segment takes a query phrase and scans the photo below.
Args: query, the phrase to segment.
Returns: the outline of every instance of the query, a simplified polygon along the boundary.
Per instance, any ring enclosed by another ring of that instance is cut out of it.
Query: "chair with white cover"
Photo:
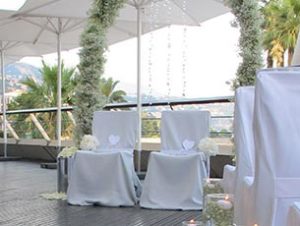
[[[292,206],[290,206],[288,214],[287,225],[288,226],[299,226],[300,224],[300,202],[294,202]]]
[[[230,193],[234,195],[237,184],[240,184],[241,180],[246,176],[254,176],[254,151],[253,128],[253,121],[254,99],[254,87],[249,86],[247,87],[241,87],[236,90],[235,97],[234,123],[234,138],[236,157],[236,166],[228,165],[224,165],[224,170],[222,183],[225,193]]]
[[[244,215],[247,216],[243,225],[252,226],[257,223],[260,226],[281,226],[286,225],[289,207],[295,201],[300,201],[300,166],[299,162],[300,156],[300,106],[299,102],[300,94],[300,70],[280,69],[282,70],[263,70],[258,72],[255,89],[254,125],[255,159],[255,175],[254,179],[246,180],[244,191],[245,196],[247,196],[247,205],[243,206]]]
[[[206,111],[162,111],[161,128],[161,152],[151,153],[140,202],[140,205],[145,208],[162,209],[180,209],[184,210],[191,209],[202,209],[202,198],[203,200],[202,182],[203,178],[207,177],[207,171],[205,167],[205,158],[204,154],[197,151],[197,146],[200,140],[209,135],[209,128],[210,114]]]
[[[108,206],[134,206],[137,202],[137,193],[142,188],[134,169],[133,158],[133,152],[136,141],[137,135],[138,116],[136,112],[123,111],[119,112],[104,111],[94,112],[93,123],[93,134],[99,141],[99,145],[96,151],[86,151],[84,150],[76,152],[72,169],[72,173],[69,184],[67,195],[68,203],[76,205],[91,205],[96,204]]]
[[[233,184],[234,204],[234,223],[238,225],[243,225],[243,212],[239,210],[245,205],[246,205],[242,190],[242,184],[245,177],[253,177],[254,173],[255,165],[254,167],[255,155],[254,141],[253,130],[253,123],[254,101],[254,87],[241,87],[236,90],[235,97],[234,124],[234,139],[236,154],[236,168],[234,172]],[[232,193],[227,191],[226,190],[226,184],[232,181],[226,181],[226,176],[223,182],[224,188],[226,193]]]

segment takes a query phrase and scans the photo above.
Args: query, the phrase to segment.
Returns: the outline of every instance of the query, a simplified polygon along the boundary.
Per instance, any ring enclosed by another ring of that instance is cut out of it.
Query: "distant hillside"
[[[25,79],[26,77],[30,77],[39,82],[41,82],[42,78],[39,68],[33,66],[29,64],[23,63],[13,63],[15,64],[10,64],[5,67],[6,78],[6,82],[7,92],[24,91],[26,90],[26,87],[21,84],[21,81]],[[2,91],[2,86],[0,89],[1,93]]]

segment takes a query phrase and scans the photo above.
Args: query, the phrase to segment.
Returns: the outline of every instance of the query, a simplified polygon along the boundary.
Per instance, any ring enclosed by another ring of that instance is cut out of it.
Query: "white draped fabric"
[[[245,198],[242,191],[243,179],[248,176],[254,176],[254,172],[255,150],[254,146],[253,125],[254,99],[255,90],[254,87],[242,87],[237,89],[235,97],[236,98],[235,107],[234,132],[234,139],[236,150],[236,170],[234,184],[234,222],[238,225],[242,225],[243,213],[241,210],[246,202]]]
[[[227,164],[224,168],[223,186],[226,193],[235,193],[235,200],[238,200],[239,194],[241,187],[242,181],[245,176],[254,176],[254,151],[253,128],[253,121],[254,99],[254,87],[241,87],[236,90],[235,99],[234,126],[234,139],[236,150],[236,168]],[[237,205],[240,203],[236,203]]]
[[[68,203],[75,205],[92,205],[97,204],[107,206],[134,206],[137,202],[137,198],[136,189],[140,187],[140,184],[136,176],[133,165],[133,154],[127,151],[107,152],[101,152],[97,153],[90,151],[78,151],[75,156],[73,167],[67,194]]]
[[[173,150],[177,150],[188,151],[197,150],[197,146],[201,138],[209,136],[209,126],[210,116],[209,112],[205,111],[162,111],[161,126],[161,150],[164,151]]]
[[[236,171],[236,167],[228,164],[224,166],[223,173],[223,178],[221,182],[223,188],[225,193],[229,194],[233,194],[235,190]]]
[[[295,201],[300,200],[300,164],[299,166],[300,153],[299,149],[300,145],[300,107],[299,103],[300,93],[300,71],[283,70],[279,71],[273,70],[263,70],[258,73],[256,83],[254,116],[255,160],[255,176],[251,186],[245,187],[244,191],[248,201],[247,208],[243,208],[244,212],[248,217],[246,226],[251,226],[255,223],[261,226],[282,226],[286,224],[289,206]]]
[[[137,124],[138,116],[136,112],[128,111],[117,112],[109,111],[100,111],[94,113],[93,120],[92,131],[93,129],[93,135],[98,139],[99,143],[98,150],[117,149],[129,149],[133,151],[136,143],[137,133]]]
[[[300,202],[294,202],[294,204],[290,207],[288,215],[287,226],[299,226],[300,224]]]
[[[73,162],[67,195],[68,203],[76,205],[91,205],[96,204],[110,206],[131,206],[137,204],[137,198],[141,191],[141,184],[134,170],[133,157],[133,150],[137,133],[137,112],[95,112],[93,120],[93,134],[100,142],[97,151],[77,151]]]
[[[203,197],[202,184],[202,179],[208,175],[204,164],[205,158],[203,153],[196,152],[197,145],[202,138],[206,137],[209,133],[209,124],[210,116],[209,112],[199,111],[167,111],[162,113],[161,131],[162,149],[162,153],[151,153],[150,159],[141,197],[140,203],[141,207],[159,209],[180,209],[184,210],[191,209],[202,209],[202,201]]]

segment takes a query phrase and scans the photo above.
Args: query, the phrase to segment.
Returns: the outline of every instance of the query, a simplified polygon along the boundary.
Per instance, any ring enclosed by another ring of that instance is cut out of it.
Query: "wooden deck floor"
[[[201,214],[199,211],[175,211],[153,210],[142,209],[138,207],[130,208],[109,208],[97,206],[86,207],[70,206],[64,201],[49,201],[42,198],[39,194],[46,193],[50,193],[56,191],[56,170],[42,169],[38,163],[19,161],[14,162],[0,162],[0,225],[15,226],[34,226],[39,225],[44,226],[55,225],[62,226],[66,225],[79,226],[89,226],[95,225],[100,226],[104,225],[113,226],[161,226],[159,225],[168,226],[181,225],[181,221],[192,219],[199,219]]]

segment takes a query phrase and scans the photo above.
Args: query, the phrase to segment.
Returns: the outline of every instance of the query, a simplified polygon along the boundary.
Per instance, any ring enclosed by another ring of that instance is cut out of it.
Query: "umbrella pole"
[[[61,20],[62,19],[58,18],[58,23],[57,42],[57,69],[58,67],[57,76],[57,148],[58,152],[60,152],[61,146],[61,35],[62,25]]]
[[[138,154],[137,159],[138,163],[137,170],[139,174],[141,171],[141,155],[142,147],[141,143],[142,133],[142,112],[141,93],[141,41],[142,29],[141,6],[138,5],[136,6],[137,10],[137,102],[138,122],[138,143],[137,152]]]
[[[61,35],[62,25],[61,20],[62,19],[58,18],[58,22],[57,41],[57,91],[57,152],[59,153],[61,149]],[[62,173],[61,161],[59,161],[63,159],[57,158],[57,192],[66,192],[66,187],[64,181],[64,176]]]
[[[3,128],[3,137],[4,145],[3,143],[4,153],[4,158],[7,158],[7,136],[6,119],[6,107],[5,90],[6,85],[5,84],[5,78],[4,61],[4,48],[2,40],[1,43],[1,66],[2,84],[2,112],[3,120],[2,118]]]

